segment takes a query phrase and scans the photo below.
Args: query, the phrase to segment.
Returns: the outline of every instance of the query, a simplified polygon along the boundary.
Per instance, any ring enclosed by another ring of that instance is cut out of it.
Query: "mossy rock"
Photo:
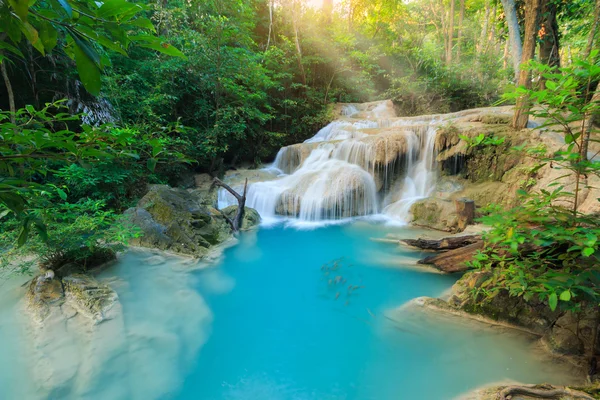
[[[128,210],[124,213],[130,216],[132,222],[141,228],[143,235],[133,240],[132,244],[148,247],[199,257],[205,256],[211,247],[219,244],[229,239],[232,235],[231,228],[225,219],[217,210],[207,205],[201,194],[203,192],[196,190],[186,190],[173,188],[163,185],[153,185],[149,191],[139,202],[137,207]]]
[[[245,206],[243,221],[242,222],[242,227],[239,229],[245,230],[250,229],[259,225],[261,220],[260,214],[254,209]],[[238,206],[230,206],[221,210],[227,217],[233,220],[237,214]]]

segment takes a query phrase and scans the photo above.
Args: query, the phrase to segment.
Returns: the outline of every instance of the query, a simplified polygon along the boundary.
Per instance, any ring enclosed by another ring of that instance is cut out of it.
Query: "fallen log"
[[[440,270],[449,273],[464,272],[469,269],[465,262],[472,261],[474,254],[479,250],[483,248],[483,241],[480,240],[472,244],[427,257],[419,261],[418,264],[424,264],[431,265]]]
[[[447,237],[440,239],[402,239],[401,242],[410,246],[425,250],[451,250],[467,246],[482,240],[480,235],[466,235],[464,236],[457,236]]]

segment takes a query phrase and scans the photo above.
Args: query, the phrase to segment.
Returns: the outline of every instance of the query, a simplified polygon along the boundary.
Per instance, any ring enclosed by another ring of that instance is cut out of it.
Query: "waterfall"
[[[390,100],[372,103],[343,105],[339,112],[339,118],[320,130],[311,138],[302,143],[284,147],[279,151],[273,164],[265,169],[278,176],[271,180],[250,182],[246,204],[255,209],[267,220],[284,217],[309,222],[340,219],[382,213],[388,218],[407,222],[411,205],[419,199],[427,197],[433,192],[436,181],[436,154],[435,149],[436,127],[444,118],[399,118],[395,116],[393,106]],[[236,203],[232,195],[221,189],[219,193],[218,206],[222,208]]]

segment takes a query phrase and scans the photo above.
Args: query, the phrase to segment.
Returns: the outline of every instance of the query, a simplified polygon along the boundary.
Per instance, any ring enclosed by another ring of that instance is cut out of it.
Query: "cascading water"
[[[273,180],[253,182],[249,185],[246,205],[255,209],[267,220],[280,216],[290,217],[305,221],[323,221],[383,213],[390,218],[406,222],[412,204],[417,200],[432,194],[436,179],[435,143],[436,127],[441,119],[396,118],[391,101],[371,103],[344,105],[339,111],[340,118],[332,122],[305,142],[280,149],[274,163],[266,169],[279,176]],[[219,194],[219,208],[236,204],[235,198],[222,189]]]

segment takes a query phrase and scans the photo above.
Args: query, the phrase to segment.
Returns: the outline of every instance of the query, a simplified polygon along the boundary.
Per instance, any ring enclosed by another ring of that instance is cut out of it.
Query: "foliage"
[[[600,98],[593,94],[592,83],[600,80],[600,65],[586,60],[577,60],[570,66],[559,69],[536,63],[529,65],[532,70],[546,79],[545,89],[517,89],[507,97],[526,96],[535,104],[531,114],[546,121],[538,128],[559,127],[564,135],[565,147],[549,155],[545,147],[525,149],[521,147],[514,150],[523,151],[538,160],[538,165],[529,172],[533,173],[547,165],[566,172],[546,189],[531,193],[521,192],[522,199],[519,205],[509,210],[504,211],[496,207],[480,220],[493,228],[483,236],[486,246],[470,265],[491,271],[492,277],[483,284],[484,293],[483,300],[489,300],[501,291],[507,291],[510,296],[521,296],[526,300],[536,298],[547,303],[553,311],[562,303],[563,308],[577,311],[585,304],[599,305],[600,301],[600,265],[599,252],[600,222],[596,216],[588,216],[579,212],[580,195],[591,175],[599,175],[600,163],[592,157],[588,157],[589,144],[595,141],[595,130],[591,120],[600,109]]]
[[[126,55],[130,46],[134,44],[170,55],[183,57],[182,53],[174,47],[152,34],[155,30],[151,21],[139,15],[144,8],[141,4],[120,0],[108,0],[101,2],[86,0],[69,1],[65,0],[36,2],[14,0],[0,3],[0,49],[20,58],[26,58],[18,47],[24,39],[42,55],[53,51],[57,46],[62,47],[67,56],[75,61],[80,79],[87,91],[95,95],[99,95],[101,84],[100,72],[109,64],[109,59],[97,50],[102,49]],[[0,64],[7,57],[0,52]]]
[[[459,135],[460,139],[461,139],[468,143],[468,147],[487,146],[497,146],[503,144],[507,138],[501,137],[495,137],[497,136],[489,137],[484,134],[485,133],[480,133],[480,134],[472,138],[465,135]]]

